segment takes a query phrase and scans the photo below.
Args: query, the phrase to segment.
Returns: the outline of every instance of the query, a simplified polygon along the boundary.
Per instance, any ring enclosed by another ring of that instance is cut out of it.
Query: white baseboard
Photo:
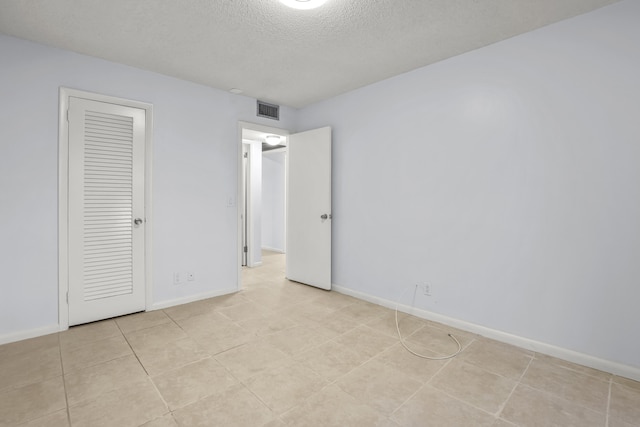
[[[0,345],[14,342],[37,337],[59,332],[62,331],[58,324],[50,325],[50,326],[12,333],[4,335],[0,335]]]
[[[218,290],[171,300],[163,301],[154,303],[148,310],[152,311],[205,299],[233,293],[238,292],[237,288]],[[0,335],[0,345],[37,337],[59,332],[66,330],[66,328],[62,328],[57,324],[40,328],[12,333],[4,335]]]
[[[398,305],[398,311],[410,314],[425,319],[437,322],[502,342],[585,366],[634,380],[640,381],[640,369],[635,367],[599,358],[586,354],[549,344],[533,340],[457,319],[405,305]],[[333,284],[331,290],[392,309],[396,309],[396,302],[356,291],[348,288]]]
[[[153,303],[149,310],[152,311],[167,308],[178,305],[184,304],[201,300],[234,293],[238,291],[238,288],[233,288],[227,289],[213,291],[179,298],[175,299],[162,301]]]
[[[263,247],[260,249],[264,250],[281,254],[285,254],[285,252],[284,250],[280,248]]]

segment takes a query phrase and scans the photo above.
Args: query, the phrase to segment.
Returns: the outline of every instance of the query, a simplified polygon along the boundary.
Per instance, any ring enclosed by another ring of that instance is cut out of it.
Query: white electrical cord
[[[414,351],[408,347],[403,338],[400,331],[398,319],[398,307],[400,302],[402,298],[410,287],[407,287],[402,293],[399,298],[396,304],[395,311],[395,319],[397,332],[401,343],[405,349],[414,355],[424,359],[433,360],[443,360],[452,358],[456,356],[461,352],[462,348],[460,343],[450,332],[448,335],[458,346],[458,350],[454,353],[444,356],[437,356],[435,357],[422,355]],[[418,285],[415,285],[415,289],[417,290]],[[414,300],[415,298],[415,291],[414,293]]]

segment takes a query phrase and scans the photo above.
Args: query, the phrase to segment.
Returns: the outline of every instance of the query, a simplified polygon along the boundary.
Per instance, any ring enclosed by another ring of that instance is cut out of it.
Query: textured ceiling
[[[0,0],[0,32],[10,35],[172,76],[225,90],[240,88],[246,95],[277,104],[299,107],[405,72],[613,3],[618,0],[328,0],[321,8],[304,11],[291,9],[273,0]]]

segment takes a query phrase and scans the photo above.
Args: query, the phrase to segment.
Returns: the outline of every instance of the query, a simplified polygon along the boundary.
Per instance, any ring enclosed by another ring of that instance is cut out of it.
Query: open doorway
[[[256,276],[268,273],[271,278],[285,279],[286,233],[286,148],[288,131],[249,123],[240,123],[240,150],[238,207],[239,211],[239,241],[240,245],[239,264],[241,271],[239,275],[239,288],[245,287],[242,277]]]

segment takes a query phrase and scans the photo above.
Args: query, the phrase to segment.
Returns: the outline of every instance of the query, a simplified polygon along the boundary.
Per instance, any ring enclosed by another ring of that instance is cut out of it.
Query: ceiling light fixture
[[[304,10],[314,9],[320,6],[326,2],[326,0],[280,0],[280,2],[292,8]]]
[[[271,146],[275,146],[279,144],[281,140],[280,136],[274,135],[269,135],[265,137],[266,141],[266,143]]]

